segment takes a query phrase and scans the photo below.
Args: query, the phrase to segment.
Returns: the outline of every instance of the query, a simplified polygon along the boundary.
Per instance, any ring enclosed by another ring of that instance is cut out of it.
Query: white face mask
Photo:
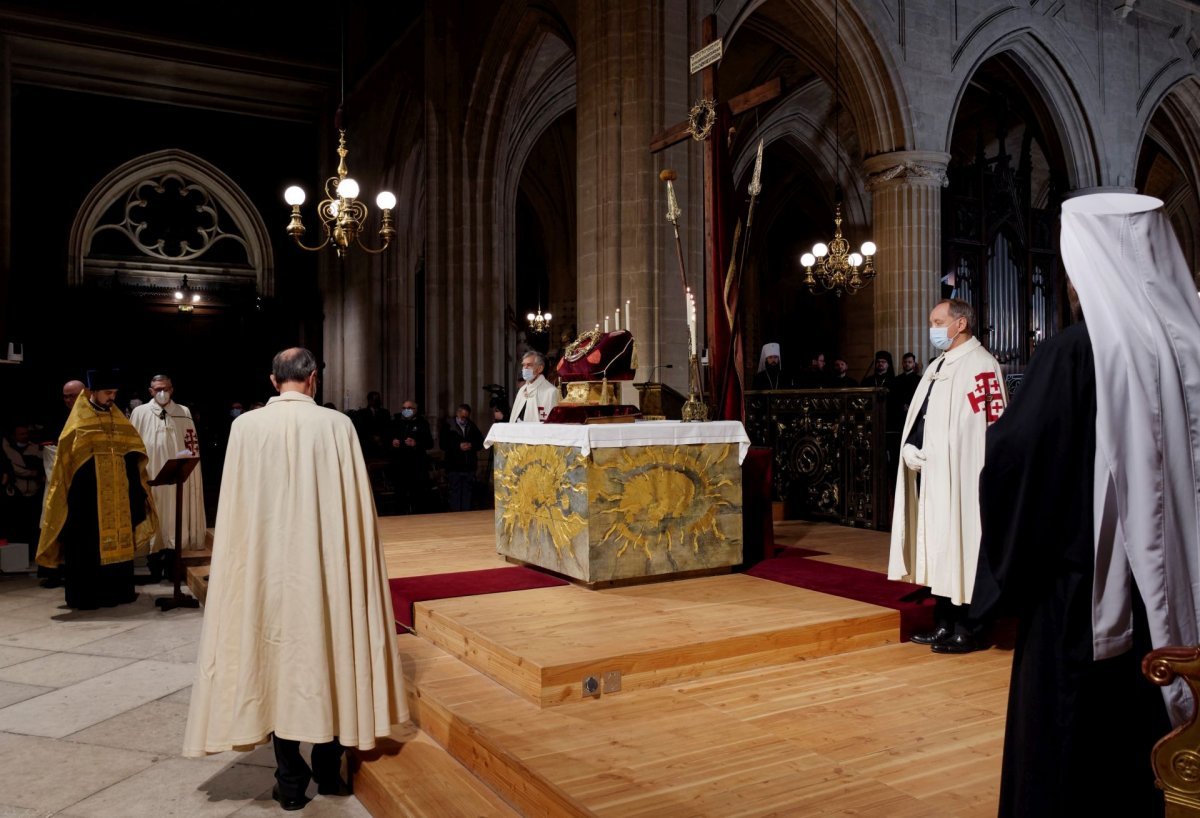
[[[531,382],[534,378],[534,370],[530,367],[526,367],[522,369],[522,375],[523,379],[527,382]]]
[[[929,330],[930,343],[937,349],[943,351],[948,350],[959,333],[952,336],[948,336],[948,329],[944,327],[931,327]]]
[[[165,406],[171,399],[170,395],[164,390],[160,390],[154,394],[154,400],[161,406]]]

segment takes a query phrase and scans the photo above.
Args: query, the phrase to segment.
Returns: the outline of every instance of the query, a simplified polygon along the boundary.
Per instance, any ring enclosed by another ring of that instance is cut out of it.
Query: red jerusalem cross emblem
[[[976,385],[974,390],[967,396],[974,413],[986,412],[986,420],[989,425],[998,420],[1004,409],[1003,393],[995,373],[990,371],[980,373],[975,376]]]
[[[198,445],[197,436],[194,429],[189,429],[185,431],[184,440],[184,446],[193,456],[197,455]]]

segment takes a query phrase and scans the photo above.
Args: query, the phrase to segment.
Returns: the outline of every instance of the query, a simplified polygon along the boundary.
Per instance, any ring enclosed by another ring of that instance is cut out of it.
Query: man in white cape
[[[525,384],[518,388],[516,398],[510,416],[510,422],[544,422],[548,414],[559,403],[559,392],[557,387],[546,379],[543,374],[546,364],[546,359],[540,352],[530,351],[522,357],[522,377]]]
[[[929,366],[918,385],[905,420],[894,504],[888,578],[929,586],[935,599],[935,631],[913,635],[912,640],[940,653],[968,653],[980,647],[977,625],[968,616],[978,560],[980,533],[978,482],[984,459],[986,431],[1000,416],[1007,402],[1000,365],[974,335],[974,308],[961,300],[943,300],[930,313],[930,341],[944,353]]]
[[[148,473],[152,480],[168,460],[184,454],[193,457],[199,457],[198,438],[190,409],[173,401],[173,384],[170,377],[159,374],[151,379],[149,390],[152,400],[136,407],[130,415],[130,420],[145,444],[149,458]],[[165,571],[170,579],[169,562],[162,556],[175,554],[176,486],[152,486],[153,498],[159,513],[159,526],[150,545],[150,569],[153,579],[162,579]],[[198,463],[183,487],[182,549],[195,550],[204,548],[207,524],[203,494],[202,464]]]
[[[313,777],[321,794],[346,794],[340,770],[343,746],[368,750],[395,725],[408,721],[408,711],[395,637],[395,623],[369,478],[353,424],[346,415],[316,405],[317,363],[310,351],[294,347],[275,356],[271,380],[280,393],[259,411],[244,414],[233,423],[224,468],[203,630],[182,754],[192,757],[258,745],[273,735],[277,764],[275,798],[286,809],[301,809],[307,801],[305,790]],[[301,741],[314,743],[311,771],[298,752]]]

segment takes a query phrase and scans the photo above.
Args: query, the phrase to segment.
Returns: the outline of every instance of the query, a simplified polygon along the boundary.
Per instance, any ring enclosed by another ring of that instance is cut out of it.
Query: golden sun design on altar
[[[547,536],[560,556],[565,548],[569,551],[573,538],[588,527],[584,515],[572,507],[572,495],[586,499],[586,484],[572,479],[571,472],[578,470],[581,476],[587,461],[577,450],[564,458],[562,448],[546,445],[522,445],[498,444],[504,459],[503,468],[496,468],[496,494],[506,498],[499,524],[510,543],[515,531],[527,532],[527,536],[540,531]]]
[[[718,517],[734,505],[723,491],[734,485],[732,480],[722,476],[718,465],[730,457],[730,445],[706,445],[702,446],[647,447],[622,449],[616,460],[604,468],[608,481],[624,484],[621,490],[597,491],[595,498],[603,508],[595,512],[612,520],[603,536],[603,540],[619,543],[618,558],[634,546],[652,560],[651,544],[665,542],[668,553],[677,545],[691,548],[697,554],[702,542],[723,542],[725,538],[719,527]]]

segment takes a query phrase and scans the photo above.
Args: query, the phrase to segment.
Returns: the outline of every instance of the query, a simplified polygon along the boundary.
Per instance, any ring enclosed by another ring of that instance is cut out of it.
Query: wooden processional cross
[[[715,177],[717,150],[722,149],[719,140],[726,139],[728,135],[710,132],[704,143],[704,230],[706,274],[703,288],[706,306],[706,338],[718,320],[725,320],[724,305],[712,297],[715,276],[724,276],[724,271],[713,270],[710,262],[714,245],[714,215],[707,206],[714,186],[719,182]],[[721,41],[716,38],[716,16],[710,15],[703,18],[701,33],[702,48],[692,55],[693,68],[692,73],[701,73],[703,99],[716,101],[717,65],[722,53]],[[727,106],[731,118],[782,96],[783,86],[781,78],[776,78],[719,104]],[[658,132],[652,137],[649,147],[653,154],[692,137],[692,125],[689,119]]]

